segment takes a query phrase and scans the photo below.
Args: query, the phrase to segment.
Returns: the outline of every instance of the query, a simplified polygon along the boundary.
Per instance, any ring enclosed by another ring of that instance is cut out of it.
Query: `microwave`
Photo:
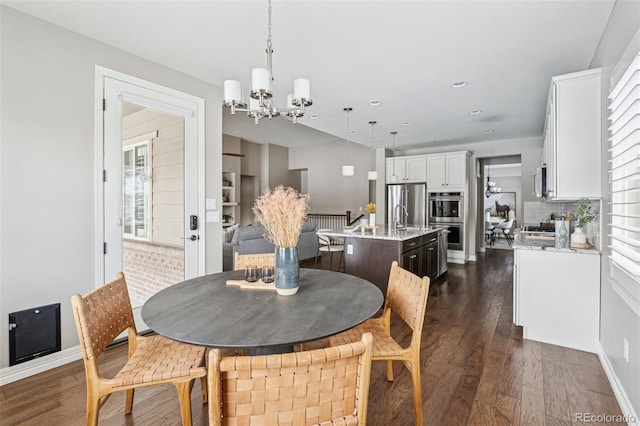
[[[429,222],[440,223],[463,223],[463,204],[464,200],[463,193],[459,192],[433,192],[429,194]]]
[[[541,167],[537,168],[532,178],[532,194],[539,198],[547,198],[548,194],[547,185],[547,168],[545,164]]]

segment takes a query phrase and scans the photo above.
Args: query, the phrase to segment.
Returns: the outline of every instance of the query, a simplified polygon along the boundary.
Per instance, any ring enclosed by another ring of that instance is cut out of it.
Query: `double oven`
[[[428,220],[430,226],[439,227],[443,227],[448,229],[448,249],[462,251],[464,247],[464,196],[463,192],[430,192],[428,195]]]

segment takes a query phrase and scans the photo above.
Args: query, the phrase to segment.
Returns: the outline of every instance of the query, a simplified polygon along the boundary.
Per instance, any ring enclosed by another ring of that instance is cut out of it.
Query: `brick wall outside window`
[[[184,251],[182,247],[131,240],[123,240],[123,255],[124,271],[129,289],[130,297],[134,306],[138,306],[158,291],[176,283],[184,280]]]

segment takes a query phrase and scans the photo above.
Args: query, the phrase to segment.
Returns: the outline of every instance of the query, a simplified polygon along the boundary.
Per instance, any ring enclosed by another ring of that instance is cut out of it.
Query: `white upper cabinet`
[[[601,198],[601,124],[601,75],[600,68],[552,78],[549,96],[542,154],[542,160],[547,164],[547,179],[548,199],[559,199]]]
[[[451,153],[431,154],[427,156],[427,169],[428,173],[427,180],[427,185],[430,190],[441,190],[458,189],[463,190],[467,182],[467,152],[453,152]]]
[[[426,155],[416,155],[414,156],[407,156],[391,158],[386,158],[386,183],[406,183],[427,182],[427,172]],[[395,171],[396,179],[392,177]]]

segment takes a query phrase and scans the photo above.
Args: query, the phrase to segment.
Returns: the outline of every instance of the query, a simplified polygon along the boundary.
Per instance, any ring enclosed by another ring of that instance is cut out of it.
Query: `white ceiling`
[[[279,118],[256,126],[243,114],[232,117],[224,109],[224,132],[256,142],[292,146],[346,138],[346,107],[352,107],[351,129],[359,131],[349,139],[367,146],[371,143],[370,120],[376,120],[375,146],[391,146],[390,131],[397,130],[396,145],[400,149],[537,136],[542,135],[548,87],[552,76],[589,68],[615,0],[465,1],[301,1],[273,0],[274,93],[278,105],[282,105],[295,77],[311,78],[313,105],[298,126]],[[239,0],[229,1],[3,1],[3,4],[219,86],[226,79],[239,79],[248,88],[251,68],[266,65],[267,1]],[[450,85],[457,80],[469,81],[466,87],[454,90]],[[381,106],[369,106],[371,99],[382,100]],[[479,115],[468,115],[473,108],[483,110]],[[320,116],[317,120],[309,119],[310,112]],[[401,125],[411,120],[412,126]]]

